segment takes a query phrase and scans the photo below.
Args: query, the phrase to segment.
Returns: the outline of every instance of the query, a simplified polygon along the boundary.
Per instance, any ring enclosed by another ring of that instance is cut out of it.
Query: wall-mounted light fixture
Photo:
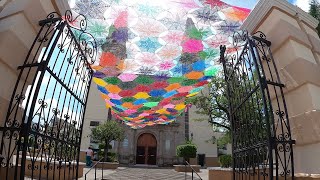
[[[191,142],[193,139],[193,133],[191,131]]]

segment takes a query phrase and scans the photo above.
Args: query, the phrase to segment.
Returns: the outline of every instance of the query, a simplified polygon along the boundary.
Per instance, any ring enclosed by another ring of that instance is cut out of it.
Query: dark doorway
[[[157,147],[157,143],[156,139],[152,134],[146,133],[141,135],[140,135],[137,141],[137,147],[136,160],[136,164],[143,164],[156,165]]]

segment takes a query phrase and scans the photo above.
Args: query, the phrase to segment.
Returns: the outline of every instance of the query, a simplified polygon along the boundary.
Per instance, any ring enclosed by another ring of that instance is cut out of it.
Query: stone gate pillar
[[[292,136],[297,141],[294,147],[295,173],[319,173],[320,171],[320,75],[320,40],[315,29],[318,25],[318,21],[302,10],[284,0],[260,0],[247,19],[241,28],[248,30],[251,34],[258,31],[263,31],[266,35],[268,40],[272,42],[271,48],[279,73],[281,81],[285,84],[285,95],[288,110]]]
[[[19,73],[18,66],[22,65],[33,42],[40,28],[38,21],[46,18],[47,15],[52,12],[58,12],[63,14],[69,7],[67,1],[63,0],[23,0],[19,1],[11,0],[1,0],[0,3],[0,81],[2,85],[0,89],[0,127],[5,122],[5,118],[12,93]],[[20,79],[24,82],[24,76]]]

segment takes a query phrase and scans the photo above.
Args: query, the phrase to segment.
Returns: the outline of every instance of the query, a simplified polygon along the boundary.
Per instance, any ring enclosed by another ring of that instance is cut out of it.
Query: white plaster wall
[[[197,154],[206,154],[206,157],[216,157],[218,156],[217,145],[210,142],[205,142],[213,137],[211,136],[217,136],[217,135],[213,130],[212,124],[208,123],[209,117],[207,116],[201,116],[195,112],[197,107],[193,105],[189,110],[189,136],[191,139],[191,133],[193,133],[193,139],[192,141],[196,144],[198,148],[197,150]],[[204,94],[208,93],[208,91],[207,86],[206,88],[202,90]],[[203,119],[203,121],[195,121],[195,119]]]
[[[193,133],[193,141],[197,146],[197,154],[206,154],[206,157],[216,157],[218,156],[217,149],[217,145],[210,142],[206,142],[206,141],[211,139],[213,137],[211,136],[216,136],[212,129],[212,125],[206,121],[199,122],[193,121],[191,117],[190,120],[190,134]],[[190,117],[194,116],[192,115],[190,115]]]
[[[100,94],[101,94],[99,90],[97,89],[96,84],[92,82],[89,93],[85,115],[84,121],[83,124],[83,130],[81,146],[81,150],[85,150],[89,147],[90,143],[90,137],[88,137],[91,133],[90,121],[98,121],[101,123],[100,124],[106,121],[107,120],[108,110],[105,105],[105,101],[101,98]]]

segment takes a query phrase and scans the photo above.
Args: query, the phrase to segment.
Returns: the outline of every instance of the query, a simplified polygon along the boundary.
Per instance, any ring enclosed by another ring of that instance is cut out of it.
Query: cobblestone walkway
[[[108,180],[191,180],[191,173],[187,173],[185,176],[185,173],[181,173],[177,172],[172,169],[156,168],[149,168],[145,167],[139,168],[135,167],[133,168],[121,167],[116,170],[105,170],[103,179]],[[207,180],[207,170],[201,170],[200,175],[203,180]],[[94,179],[94,173],[90,172],[87,177],[87,180]],[[101,179],[102,175],[101,174],[101,170],[97,170],[97,179]],[[194,175],[194,180],[199,180],[195,173]]]

